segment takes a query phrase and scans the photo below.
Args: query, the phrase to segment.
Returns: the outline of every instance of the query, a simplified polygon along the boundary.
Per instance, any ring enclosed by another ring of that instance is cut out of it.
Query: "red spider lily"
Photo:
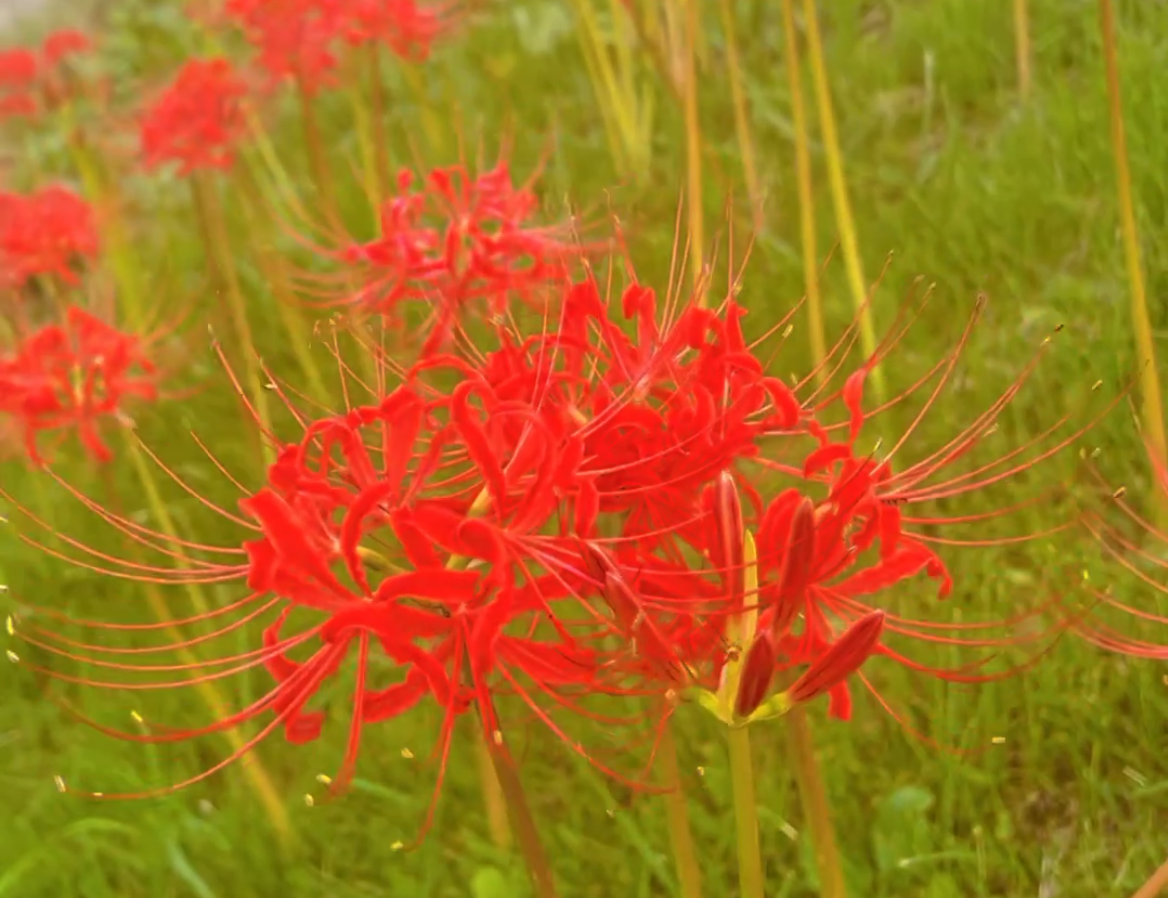
[[[91,39],[83,33],[74,29],[63,29],[50,34],[45,40],[42,46],[42,54],[46,64],[51,68],[60,64],[65,58],[90,51],[93,46]]]
[[[64,324],[47,325],[23,339],[11,352],[0,354],[0,413],[13,416],[23,431],[27,455],[37,465],[43,460],[37,441],[42,434],[74,428],[86,452],[98,462],[110,461],[112,453],[99,434],[101,420],[122,414],[129,399],[153,401],[156,397],[156,369],[139,338],[121,332],[82,309],[70,305],[65,314]]]
[[[462,166],[433,169],[418,188],[410,171],[402,170],[397,177],[398,195],[382,204],[380,237],[333,254],[345,262],[363,267],[366,284],[359,292],[329,304],[346,304],[374,314],[394,314],[406,304],[421,303],[431,309],[422,354],[433,353],[448,340],[459,317],[471,302],[483,301],[493,316],[502,316],[514,299],[525,300],[567,276],[567,263],[584,251],[563,227],[532,224],[539,204],[530,184],[514,185],[507,163],[502,162],[475,178]]]
[[[0,193],[0,285],[21,288],[32,276],[53,275],[70,284],[78,283],[78,279],[71,266],[78,257],[95,256],[98,250],[98,241],[91,208],[84,200],[68,189],[60,186],[50,186],[28,195]]]
[[[354,0],[345,5],[346,24],[343,37],[352,44],[376,42],[383,44],[398,56],[414,61],[423,61],[428,57],[433,42],[451,27],[451,17],[455,7],[450,3],[431,6],[420,5],[412,0]]]
[[[213,58],[206,60],[190,60],[182,68],[174,81],[146,112],[141,125],[141,145],[146,164],[150,167],[173,161],[183,176],[200,169],[228,169],[232,163],[234,144],[244,126],[240,101],[246,94],[245,85],[227,59]]]
[[[344,31],[346,21],[345,4],[336,0],[228,0],[224,12],[241,26],[259,54],[259,62],[275,82],[290,77],[297,79],[303,90],[311,94],[332,83],[334,70],[338,63],[334,47]]]
[[[37,55],[31,51],[23,49],[14,49],[0,53],[0,118],[35,115],[37,109],[34,92],[38,71]]]
[[[198,625],[240,615],[211,634],[174,641],[150,650],[182,653],[272,614],[263,629],[262,648],[201,664],[144,665],[98,639],[82,641],[22,622],[21,632],[34,646],[128,676],[148,676],[149,683],[72,676],[37,667],[45,674],[93,686],[133,689],[181,688],[263,667],[276,683],[266,695],[238,713],[203,728],[122,734],[137,741],[169,741],[218,732],[260,717],[270,718],[238,754],[175,789],[215,772],[280,728],[292,743],[318,737],[325,718],[308,703],[353,653],[357,658],[348,749],[333,788],[342,789],[353,773],[364,725],[396,717],[426,699],[441,706],[445,718],[438,738],[439,786],[455,718],[474,708],[490,740],[503,738],[494,703],[497,693],[515,694],[543,722],[585,754],[555,721],[557,711],[577,709],[574,693],[604,691],[600,657],[589,645],[589,631],[562,619],[564,600],[576,600],[565,576],[545,566],[540,532],[556,507],[540,495],[549,482],[537,468],[559,469],[552,440],[534,410],[498,400],[482,379],[469,378],[451,393],[436,392],[421,381],[429,364],[379,403],[307,423],[303,439],[282,449],[265,486],[239,503],[244,516],[220,513],[255,536],[240,545],[220,549],[160,535],[111,512],[71,488],[71,492],[125,536],[182,566],[176,570],[110,556],[67,539],[82,566],[101,573],[157,582],[238,584],[242,597],[224,609],[175,623]],[[400,674],[395,681],[373,684],[369,659],[380,652]],[[158,628],[81,622],[105,635]],[[514,446],[509,441],[513,417],[529,425]],[[317,618],[311,625],[297,622],[307,613]]]
[[[88,37],[79,31],[67,29],[50,34],[39,49],[17,49],[0,52],[0,119],[11,116],[34,116],[38,110],[38,93],[43,89],[53,92],[62,62],[70,57],[90,50],[93,44]]]

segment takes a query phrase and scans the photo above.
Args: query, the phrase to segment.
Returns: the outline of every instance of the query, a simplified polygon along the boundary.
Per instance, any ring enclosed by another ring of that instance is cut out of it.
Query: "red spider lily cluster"
[[[67,188],[60,186],[50,186],[30,194],[0,193],[0,287],[21,288],[34,276],[52,276],[73,285],[78,279],[73,266],[79,258],[95,256],[99,248],[93,213],[88,203]]]
[[[312,93],[332,84],[333,74],[339,62],[338,49],[341,44],[378,43],[402,57],[417,60],[426,59],[433,41],[447,29],[449,8],[420,6],[412,0],[359,0],[355,3],[336,0],[229,0],[224,12],[243,28],[258,54],[258,62],[275,81],[294,77],[305,92]]]
[[[44,455],[38,441],[43,435],[74,431],[87,454],[99,463],[111,460],[112,453],[100,435],[101,421],[123,415],[129,400],[153,400],[156,396],[156,370],[138,338],[121,332],[81,308],[69,306],[62,323],[45,326],[21,340],[11,351],[0,353],[0,414],[15,422],[22,432],[27,453],[32,462],[40,464]]]
[[[0,120],[10,117],[37,115],[40,107],[40,100],[45,91],[52,92],[54,82],[62,62],[69,57],[89,50],[92,44],[87,36],[75,30],[62,30],[49,35],[40,47],[35,49],[19,48],[0,52]]]
[[[405,307],[422,307],[427,313],[423,354],[431,354],[447,340],[471,303],[484,303],[491,318],[504,315],[511,300],[536,301],[548,285],[567,277],[567,263],[582,254],[583,247],[566,228],[534,224],[540,205],[530,183],[516,186],[506,163],[501,162],[488,171],[473,177],[463,165],[434,169],[417,185],[414,173],[403,169],[397,176],[398,193],[381,205],[379,237],[335,251],[323,250],[347,265],[344,295],[327,300],[327,305],[342,305],[361,314],[388,315],[396,320]],[[350,289],[354,268],[363,285],[356,293]]]
[[[229,168],[234,160],[233,150],[244,124],[241,101],[246,95],[246,85],[227,59],[214,58],[206,60],[191,60],[184,64],[171,84],[145,113],[141,126],[140,142],[145,163],[151,167],[174,162],[182,176],[198,170]]]
[[[150,630],[164,638],[149,654],[207,648],[254,626],[254,649],[146,666],[108,641],[113,635],[142,636],[143,624],[73,623],[96,631],[90,638],[64,635],[56,612],[23,613],[14,626],[34,647],[94,665],[100,674],[70,674],[34,664],[43,674],[94,687],[132,690],[178,688],[262,669],[272,685],[261,697],[223,719],[194,729],[148,728],[119,734],[140,743],[188,739],[256,721],[259,729],[246,745],[212,769],[152,795],[202,780],[280,729],[292,743],[317,739],[327,720],[321,688],[345,669],[352,670],[347,751],[332,788],[341,790],[353,774],[365,726],[392,719],[424,703],[442,711],[435,752],[442,772],[456,717],[474,712],[488,740],[501,742],[520,720],[536,719],[602,770],[638,784],[642,773],[621,763],[644,753],[610,751],[575,737],[571,717],[583,717],[624,748],[652,745],[659,726],[686,698],[737,686],[730,700],[738,718],[830,694],[832,714],[845,719],[852,709],[847,680],[872,655],[945,679],[972,682],[1009,675],[1022,664],[991,673],[983,666],[1011,646],[1040,642],[1026,657],[1039,655],[1051,628],[1019,636],[1019,621],[1050,619],[1050,605],[1020,610],[1013,619],[951,625],[895,612],[885,601],[891,591],[951,593],[952,582],[934,547],[940,527],[976,524],[1008,514],[1011,506],[975,516],[913,515],[913,506],[990,488],[1073,442],[1080,430],[1017,446],[985,462],[971,460],[1028,372],[964,431],[913,464],[893,464],[916,424],[879,460],[860,451],[865,377],[896,345],[896,333],[836,390],[810,376],[792,386],[768,374],[762,347],[743,336],[745,309],[730,297],[711,309],[670,296],[664,303],[634,277],[616,303],[608,301],[591,276],[554,285],[555,296],[536,316],[518,307],[463,348],[434,348],[426,338],[412,363],[371,349],[380,382],[398,385],[333,415],[306,414],[274,383],[303,428],[296,441],[280,444],[265,483],[241,496],[236,511],[199,498],[239,530],[238,541],[217,547],[155,533],[71,490],[105,522],[179,567],[89,552],[75,560],[91,570],[139,581],[231,585],[236,597],[220,608]],[[956,668],[933,667],[907,653],[912,640],[975,651],[977,660]],[[935,382],[916,421],[934,404],[965,342],[887,409]],[[643,718],[614,717],[600,707],[606,697],[647,699]],[[850,331],[828,362],[838,375],[855,334]],[[175,625],[192,627],[192,636],[165,639]]]

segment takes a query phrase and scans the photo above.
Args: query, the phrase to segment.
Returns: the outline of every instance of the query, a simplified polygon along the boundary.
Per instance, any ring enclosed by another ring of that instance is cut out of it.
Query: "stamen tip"
[[[306,793],[304,796],[304,802],[306,806],[310,808],[314,807],[315,803],[314,797],[310,794]]]
[[[321,773],[316,776],[316,781],[324,785],[330,785],[333,781],[331,777],[327,774]]]
[[[401,757],[407,760],[410,760],[414,758],[414,754],[408,747],[401,749]]]
[[[54,775],[53,780],[58,792],[65,793],[67,790],[66,784],[63,778],[59,775]]]
[[[18,664],[20,660],[19,656],[14,652],[9,650],[5,653],[9,661],[14,664]]]

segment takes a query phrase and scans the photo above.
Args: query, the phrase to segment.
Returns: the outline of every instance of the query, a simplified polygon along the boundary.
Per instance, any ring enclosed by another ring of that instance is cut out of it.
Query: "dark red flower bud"
[[[815,518],[814,505],[810,499],[804,498],[798,505],[793,514],[779,577],[776,604],[771,630],[776,639],[786,634],[800,611],[805,606],[806,592],[811,581],[815,547]]]
[[[744,660],[735,701],[735,715],[739,718],[745,718],[755,711],[765,698],[770,687],[775,669],[776,653],[774,640],[770,632],[764,631],[757,635],[750,647]]]
[[[861,667],[877,648],[884,624],[885,616],[883,611],[875,610],[858,620],[810,666],[788,691],[791,700],[796,703],[809,701],[832,689]]]
[[[735,481],[729,472],[723,470],[714,486],[713,505],[715,548],[715,562],[721,569],[723,580],[734,608],[741,609],[747,601],[744,592],[743,519],[741,505]],[[751,596],[748,601],[752,606],[757,605],[757,596]]]

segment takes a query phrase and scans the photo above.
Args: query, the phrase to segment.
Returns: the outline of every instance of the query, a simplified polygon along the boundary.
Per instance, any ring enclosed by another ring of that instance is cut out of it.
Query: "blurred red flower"
[[[80,258],[96,256],[99,244],[91,207],[75,193],[63,186],[51,186],[30,194],[0,193],[0,285],[19,289],[33,276],[55,276],[72,285],[79,281],[72,265]]]
[[[138,337],[121,332],[79,307],[69,306],[62,323],[45,326],[21,340],[11,351],[0,354],[0,414],[11,416],[22,430],[28,458],[37,465],[44,459],[39,440],[43,434],[74,430],[86,452],[97,462],[109,461],[113,454],[99,433],[102,420],[123,414],[129,401],[156,399],[156,369]]]
[[[234,143],[244,126],[240,101],[246,94],[246,86],[226,59],[214,58],[205,60],[188,60],[180,70],[175,79],[146,112],[141,125],[141,145],[146,164],[151,167],[174,161],[183,176],[200,169],[226,169],[233,163]]]

